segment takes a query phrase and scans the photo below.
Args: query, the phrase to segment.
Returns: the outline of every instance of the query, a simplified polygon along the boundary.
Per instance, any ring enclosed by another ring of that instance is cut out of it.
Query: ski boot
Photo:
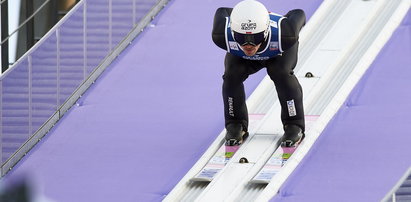
[[[292,124],[284,126],[284,130],[285,132],[281,140],[281,147],[283,151],[282,157],[283,163],[282,161],[283,166],[291,156],[296,150],[298,146],[301,142],[304,139],[305,135],[300,127],[296,125],[290,125]]]
[[[285,126],[284,129],[285,132],[281,140],[281,147],[295,147],[304,139],[305,135],[300,127],[296,125],[291,124]]]
[[[232,124],[228,124],[226,127],[227,132],[225,138],[226,142],[225,145],[228,146],[237,146],[242,144],[242,143],[248,135],[248,132],[244,131],[242,125],[238,123],[230,123]]]

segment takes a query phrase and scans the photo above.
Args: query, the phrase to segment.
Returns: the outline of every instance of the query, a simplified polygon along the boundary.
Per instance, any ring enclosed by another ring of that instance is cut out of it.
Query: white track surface
[[[250,117],[250,136],[233,158],[211,183],[194,183],[189,180],[200,170],[223,143],[225,133],[224,129],[214,142],[194,166],[171,192],[164,201],[267,201],[275,195],[283,183],[292,172],[312,146],[326,125],[340,107],[365,71],[369,67],[379,51],[387,41],[410,7],[411,0],[325,0],[301,32],[299,60],[296,70],[296,74],[304,90],[304,101],[307,123],[306,138],[301,145],[280,172],[271,181],[267,186],[249,184],[249,182],[258,172],[275,150],[278,140],[283,132],[280,117],[280,108],[274,86],[269,77],[264,78],[258,87],[247,101]],[[243,165],[237,162],[242,157],[246,157],[250,162]],[[312,72],[315,77],[309,78],[304,77],[307,72]]]

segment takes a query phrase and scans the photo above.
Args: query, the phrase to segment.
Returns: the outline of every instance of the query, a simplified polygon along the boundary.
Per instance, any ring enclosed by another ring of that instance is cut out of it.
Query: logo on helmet
[[[250,21],[252,20],[247,20],[249,21],[245,23],[241,23],[241,29],[244,30],[249,30],[247,31],[255,30],[257,26],[257,23],[254,23]]]

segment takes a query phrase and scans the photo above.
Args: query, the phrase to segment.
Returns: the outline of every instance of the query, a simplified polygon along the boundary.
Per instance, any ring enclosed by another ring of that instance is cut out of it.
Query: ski
[[[202,170],[195,175],[191,180],[194,181],[199,181],[208,182],[212,181],[219,171],[221,171],[238,150],[239,149],[241,145],[231,146],[227,146],[223,144],[213,156],[209,161],[202,169]]]
[[[260,170],[254,177],[255,178],[251,179],[250,183],[259,184],[268,184],[275,175],[280,172],[281,169],[296,150],[298,148],[299,144],[296,145],[292,147],[285,147],[279,146]],[[317,115],[305,115],[306,125],[306,130],[310,130],[311,128],[317,120],[319,116]]]
[[[229,146],[224,144],[222,145],[208,162],[202,169],[201,171],[194,176],[191,180],[192,181],[203,181],[208,182],[212,181],[219,171],[221,171],[229,161],[239,149],[244,142],[248,138],[249,134],[247,131],[246,133],[244,133],[242,137],[243,139],[240,145]]]
[[[191,181],[200,182],[211,182],[214,178],[226,165],[248,138],[249,138],[250,134],[254,133],[253,129],[257,126],[264,116],[266,114],[249,114],[249,132],[245,133],[243,137],[243,140],[241,145],[232,146],[228,146],[224,144],[218,149],[203,168],[195,175],[191,179]]]
[[[296,150],[298,146],[292,147],[283,147],[279,146],[264,166],[250,182],[252,183],[259,184],[268,184],[274,176],[278,173],[295,151]]]

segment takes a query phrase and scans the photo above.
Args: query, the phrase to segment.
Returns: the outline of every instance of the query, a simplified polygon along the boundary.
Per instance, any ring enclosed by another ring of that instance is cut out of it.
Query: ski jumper
[[[268,75],[274,83],[276,88],[281,107],[281,118],[283,125],[292,124],[298,125],[304,131],[305,127],[304,116],[302,88],[293,71],[297,63],[298,47],[298,36],[301,29],[305,23],[305,12],[299,9],[289,11],[286,15],[282,16],[276,14],[270,13],[270,29],[268,37],[261,45],[255,56],[246,56],[239,45],[235,42],[231,33],[230,23],[229,17],[233,8],[218,8],[215,14],[212,35],[212,39],[217,46],[227,51],[224,62],[225,66],[222,91],[223,97],[225,122],[226,126],[231,123],[241,123],[246,132],[248,129],[248,113],[246,103],[246,99],[243,82],[247,79],[249,75],[253,74],[265,67]]]

